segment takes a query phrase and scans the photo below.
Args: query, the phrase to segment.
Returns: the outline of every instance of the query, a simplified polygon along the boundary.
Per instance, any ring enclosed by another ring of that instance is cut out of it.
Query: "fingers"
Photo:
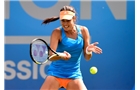
[[[100,43],[98,42],[94,42],[95,43],[91,44],[95,46]]]
[[[72,57],[71,56],[68,52],[65,51],[63,52],[67,55],[64,57],[64,60],[67,60]]]
[[[95,51],[94,52],[98,54],[101,54],[102,53],[102,49],[98,47],[95,47]]]
[[[67,52],[66,54],[69,59],[71,56],[71,55]]]

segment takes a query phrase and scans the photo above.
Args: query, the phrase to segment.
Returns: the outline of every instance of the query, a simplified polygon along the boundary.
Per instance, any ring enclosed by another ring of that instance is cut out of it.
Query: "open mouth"
[[[64,28],[68,28],[70,26],[64,26]]]

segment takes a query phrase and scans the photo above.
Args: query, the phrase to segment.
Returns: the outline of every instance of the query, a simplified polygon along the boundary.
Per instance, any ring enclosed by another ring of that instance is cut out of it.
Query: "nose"
[[[63,25],[68,25],[68,23],[69,22],[65,21],[64,20]]]
[[[66,20],[62,22],[67,23],[69,22]]]

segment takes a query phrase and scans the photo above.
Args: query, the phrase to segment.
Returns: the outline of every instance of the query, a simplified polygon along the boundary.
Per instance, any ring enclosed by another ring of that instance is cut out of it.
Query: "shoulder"
[[[62,28],[58,27],[54,29],[53,32],[53,33],[60,34],[61,34],[61,29]]]
[[[80,29],[83,35],[88,32],[88,28],[85,26],[81,25],[77,25]]]
[[[61,34],[61,29],[62,28],[58,27],[54,29],[52,33],[52,36],[59,38],[60,38]]]
[[[82,25],[76,25],[81,29],[79,30],[84,31],[88,30],[88,28],[86,26]]]

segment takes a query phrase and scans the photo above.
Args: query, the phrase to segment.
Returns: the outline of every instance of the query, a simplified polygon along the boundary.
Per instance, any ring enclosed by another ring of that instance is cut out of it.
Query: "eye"
[[[66,22],[70,22],[72,20],[66,20]]]
[[[62,19],[61,21],[64,22],[66,20]]]
[[[71,20],[62,19],[61,21],[64,22],[70,22]]]

